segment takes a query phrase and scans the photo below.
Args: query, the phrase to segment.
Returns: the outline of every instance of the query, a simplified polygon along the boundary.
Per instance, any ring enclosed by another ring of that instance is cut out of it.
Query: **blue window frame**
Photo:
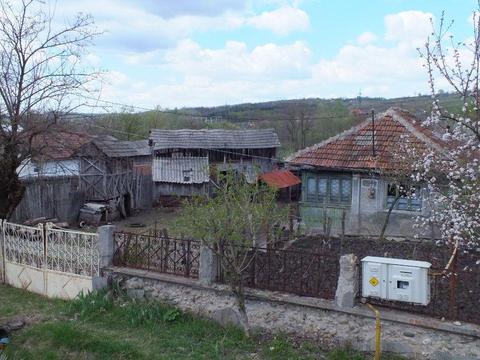
[[[304,200],[328,205],[343,206],[351,206],[351,197],[352,187],[351,178],[346,176],[322,175],[309,175],[306,178],[306,196],[304,196]]]

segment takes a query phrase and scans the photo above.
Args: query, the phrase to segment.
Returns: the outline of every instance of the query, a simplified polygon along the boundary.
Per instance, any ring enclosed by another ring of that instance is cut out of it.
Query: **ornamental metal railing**
[[[35,227],[22,225],[3,221],[0,226],[3,237],[3,256],[5,261],[37,268],[93,277],[99,275],[99,262],[98,235],[95,233],[88,233],[56,228],[51,224],[40,224]]]
[[[244,248],[235,252],[248,251],[248,266],[244,274],[244,283],[246,287],[290,293],[305,296],[317,297],[325,299],[334,299],[338,280],[339,264],[337,256],[331,256],[327,254],[286,249],[260,248],[253,248]],[[223,283],[228,281],[228,274],[220,266],[219,271],[218,281]]]
[[[16,224],[4,221],[0,221],[3,235],[4,256],[5,260],[19,264],[32,266],[39,268],[43,268],[45,262],[44,233],[43,225],[39,225],[35,227]]]
[[[46,226],[46,268],[50,270],[88,276],[99,276],[99,271],[98,233],[90,233],[61,229],[57,229],[50,227],[48,223]]]
[[[178,275],[194,278],[198,278],[200,250],[200,241],[172,238],[167,236],[163,236],[148,234],[139,234],[123,232],[114,233],[115,247],[113,263],[117,266],[132,267],[162,273]]]

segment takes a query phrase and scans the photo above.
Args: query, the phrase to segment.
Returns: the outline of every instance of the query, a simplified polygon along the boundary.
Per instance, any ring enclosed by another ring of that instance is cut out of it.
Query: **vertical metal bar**
[[[147,247],[147,269],[150,270],[150,262],[151,246],[151,238],[152,237],[148,236]]]
[[[256,287],[256,259],[258,252],[257,254],[256,248],[253,248],[253,255],[252,253],[253,259],[251,263],[251,285],[252,287]]]
[[[5,241],[6,236],[5,231],[6,220],[4,220],[0,219],[1,235],[1,248],[2,264],[1,262],[2,268],[2,279],[1,279],[3,283],[6,283],[6,264],[5,266],[6,260],[6,252],[5,247],[6,239]]]
[[[191,258],[191,241],[189,240],[187,240],[187,257],[186,261],[187,271],[187,277],[190,276]]]
[[[48,241],[47,224],[43,224],[42,226],[43,246],[43,264],[42,269],[44,281],[44,295],[47,296],[48,283],[47,274],[46,267],[47,269],[47,263],[48,255],[47,251],[48,247]]]

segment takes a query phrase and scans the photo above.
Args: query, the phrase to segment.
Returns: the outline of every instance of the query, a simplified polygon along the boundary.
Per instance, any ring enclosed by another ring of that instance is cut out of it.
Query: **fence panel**
[[[480,324],[480,312],[478,309],[478,300],[480,296],[480,272],[472,270],[453,271],[433,268],[430,273],[431,302],[426,306],[394,301],[389,301],[372,298],[367,299],[370,303],[385,307],[442,318]]]
[[[47,227],[46,236],[46,268],[50,270],[93,277],[99,275],[99,264],[98,235],[95,233],[88,233]]]
[[[305,296],[309,296],[330,299],[334,299],[338,278],[338,257],[324,254],[294,250],[276,249],[252,248],[245,248],[249,253],[248,257],[251,261],[248,268],[245,272],[245,286],[252,288],[285,292]],[[218,282],[225,282],[229,274],[224,274],[221,268]]]
[[[4,221],[2,225],[3,243],[2,255],[5,272],[5,281],[13,286],[51,297],[69,299],[76,297],[79,293],[92,290],[92,277],[99,275],[98,235],[61,229],[53,229],[49,224],[33,227],[10,223]]]
[[[114,234],[115,242],[114,265],[130,267],[163,273],[179,275],[195,278],[199,277],[198,276],[200,247],[200,241],[178,239],[148,234],[139,234],[120,232]]]
[[[43,227],[41,226],[34,227],[16,224],[4,221],[3,226],[4,244],[5,260],[9,262],[41,268],[44,264],[44,240]]]

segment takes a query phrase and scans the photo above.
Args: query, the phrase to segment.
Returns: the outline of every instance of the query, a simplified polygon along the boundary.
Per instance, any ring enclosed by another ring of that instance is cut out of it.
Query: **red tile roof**
[[[260,175],[259,178],[269,185],[278,189],[284,188],[296,185],[301,183],[301,179],[288,170],[278,170],[274,171]]]
[[[404,143],[408,140],[411,146],[421,151],[430,148],[440,150],[447,145],[431,131],[421,126],[421,121],[417,119],[411,114],[403,110],[393,108],[375,117],[375,156],[373,156],[372,137],[373,128],[371,118],[340,134],[311,147],[299,151],[287,159],[291,165],[306,165],[324,168],[370,170],[386,170],[395,169],[398,163],[395,158],[401,150],[400,144]]]

